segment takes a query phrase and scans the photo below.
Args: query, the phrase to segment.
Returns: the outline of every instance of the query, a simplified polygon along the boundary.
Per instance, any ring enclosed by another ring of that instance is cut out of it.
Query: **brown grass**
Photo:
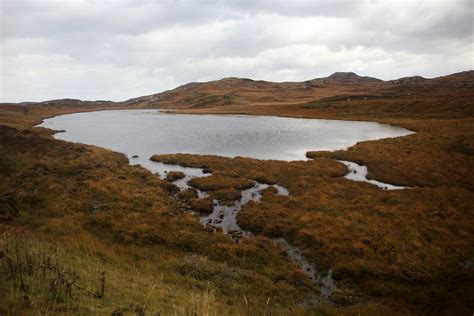
[[[36,290],[23,293],[17,276],[12,278],[8,269],[0,271],[1,287],[0,311],[7,314],[12,313],[77,311],[85,314],[96,313],[110,313],[117,308],[132,312],[132,304],[144,304],[150,291],[154,294],[146,310],[189,314],[194,308],[201,314],[209,313],[214,314],[237,312],[245,307],[243,296],[252,298],[252,308],[258,311],[264,310],[269,296],[274,303],[273,308],[283,312],[300,303],[305,304],[312,286],[307,280],[290,278],[285,271],[297,271],[298,267],[281,255],[268,239],[252,239],[237,245],[225,236],[204,231],[194,216],[183,212],[179,204],[167,190],[169,183],[140,167],[130,166],[124,156],[99,148],[49,139],[28,131],[20,132],[12,128],[0,127],[0,139],[3,161],[0,180],[1,203],[0,213],[2,220],[0,230],[23,245],[19,253],[29,252],[22,264],[44,252],[51,258],[51,250],[62,249],[58,255],[60,270],[67,269],[82,276],[79,287],[74,289],[73,300],[66,300],[63,286],[57,298],[49,296],[49,283],[42,282],[41,275],[35,272],[28,281]],[[183,274],[177,263],[194,254],[205,258],[217,276],[209,278],[194,277],[196,272]],[[101,300],[94,295],[102,269],[106,271],[106,293]],[[227,282],[217,277],[220,269],[235,269],[243,274]],[[132,267],[140,277],[139,287],[128,290],[135,283],[128,280]],[[0,246],[4,254],[11,242],[7,241]],[[24,232],[26,240],[31,240],[31,245],[15,232],[19,230]],[[32,304],[23,304],[25,293]],[[111,296],[107,294],[109,285],[115,294]],[[158,283],[160,287],[159,292],[152,288]],[[209,208],[208,204],[201,207],[205,210]],[[102,263],[97,266],[94,261]]]
[[[177,171],[171,171],[166,174],[166,180],[172,182],[181,179],[185,177],[185,174],[183,172]]]
[[[332,268],[339,289],[333,299],[340,304],[353,304],[361,300],[377,301],[382,300],[394,309],[402,303],[429,312],[451,311],[456,313],[467,312],[473,307],[468,298],[474,294],[472,269],[460,270],[460,263],[474,260],[474,230],[474,219],[472,214],[474,179],[470,171],[474,165],[474,106],[472,95],[472,79],[442,80],[426,85],[383,86],[369,92],[378,97],[369,99],[351,96],[351,102],[345,96],[301,103],[237,105],[185,111],[192,113],[212,113],[267,114],[284,116],[376,121],[401,126],[417,132],[406,137],[359,143],[346,151],[307,153],[315,161],[301,162],[270,162],[241,158],[236,159],[191,155],[161,155],[157,160],[197,167],[205,167],[215,171],[238,174],[249,179],[264,182],[276,182],[289,188],[292,197],[283,197],[270,194],[259,203],[249,203],[239,214],[238,221],[242,227],[255,233],[271,237],[284,237],[302,249],[309,258],[323,268]],[[368,166],[369,178],[415,188],[402,191],[383,191],[369,184],[349,181],[340,177],[346,172],[342,165],[326,158],[351,160]]]
[[[258,235],[239,244],[232,243],[225,235],[206,232],[193,216],[182,211],[182,206],[172,197],[178,188],[140,168],[129,166],[124,156],[89,146],[75,145],[49,139],[50,131],[30,128],[48,116],[98,108],[32,106],[26,115],[19,106],[0,106],[0,122],[23,131],[0,128],[0,166],[1,218],[11,220],[2,226],[2,231],[24,229],[49,250],[53,238],[61,249],[72,250],[61,252],[62,265],[85,275],[85,288],[97,288],[98,272],[103,269],[112,275],[119,296],[98,302],[87,290],[79,296],[92,307],[85,312],[110,312],[115,308],[130,308],[128,304],[144,304],[146,297],[142,294],[159,285],[148,310],[173,311],[180,313],[264,313],[269,296],[274,314],[340,313],[345,314],[390,314],[425,313],[470,314],[474,308],[472,304],[474,277],[472,268],[463,268],[465,262],[474,261],[473,175],[474,98],[472,72],[414,84],[336,85],[313,83],[268,83],[231,79],[174,91],[156,105],[142,101],[127,106],[182,108],[191,113],[228,113],[374,121],[402,126],[417,133],[406,137],[360,143],[346,151],[308,153],[315,160],[288,162],[180,154],[155,156],[153,160],[212,170],[214,175],[192,183],[222,198],[236,198],[236,192],[254,181],[281,184],[289,189],[291,197],[280,196],[267,192],[260,202],[250,202],[239,213],[238,224]],[[297,266],[287,260],[268,238],[283,237],[296,246],[322,270],[332,268],[337,288],[332,300],[336,305],[311,307],[311,293],[317,292]],[[370,178],[414,188],[401,191],[383,191],[369,184],[344,180],[345,167],[333,158],[350,160],[368,165]],[[30,311],[31,307],[24,307],[18,280],[2,273],[2,311]],[[194,210],[209,213],[211,199],[197,199],[193,192],[184,192],[180,198]],[[45,311],[50,300],[39,294],[27,294],[38,310]],[[123,279],[130,271],[140,276],[138,290],[125,290],[131,283]],[[102,264],[100,270],[90,270],[87,263],[98,261]],[[74,258],[90,258],[75,264],[67,263]],[[54,306],[64,308],[64,301]]]

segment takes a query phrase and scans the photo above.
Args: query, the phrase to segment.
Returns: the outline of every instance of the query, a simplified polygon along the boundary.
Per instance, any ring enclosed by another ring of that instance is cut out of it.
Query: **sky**
[[[109,100],[118,101],[159,92],[190,82],[215,80],[227,77],[241,77],[279,82],[286,81],[300,81],[327,76],[336,71],[349,71],[386,80],[407,76],[420,75],[429,78],[474,69],[473,20],[473,0],[268,0],[188,0],[0,0],[0,102],[41,101],[62,98],[76,98],[86,100]]]

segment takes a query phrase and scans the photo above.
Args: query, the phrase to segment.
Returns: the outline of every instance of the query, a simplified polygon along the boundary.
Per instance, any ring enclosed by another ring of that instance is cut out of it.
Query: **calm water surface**
[[[127,154],[132,161],[156,172],[157,165],[148,160],[152,154],[179,153],[208,154],[232,157],[241,156],[261,159],[292,160],[305,160],[305,153],[310,150],[334,150],[347,148],[360,141],[408,135],[411,131],[398,127],[370,122],[359,122],[328,120],[285,118],[269,116],[169,114],[153,110],[115,110],[70,114],[46,119],[41,126],[67,132],[55,134],[55,138],[103,147]],[[131,157],[138,154],[138,158]]]

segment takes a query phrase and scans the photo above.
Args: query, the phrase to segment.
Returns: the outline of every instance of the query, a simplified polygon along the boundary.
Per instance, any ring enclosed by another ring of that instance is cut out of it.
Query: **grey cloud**
[[[1,70],[0,101],[42,100],[62,97],[121,100],[170,88],[189,81],[210,80],[230,76],[239,76],[276,81],[301,80],[327,75],[335,71],[353,71],[386,79],[417,74],[429,77],[472,68],[472,4],[470,0],[393,1],[385,0],[338,1],[334,0],[283,1],[257,0],[226,1],[222,0],[186,1],[118,0],[114,1],[72,0],[3,0],[1,4]]]

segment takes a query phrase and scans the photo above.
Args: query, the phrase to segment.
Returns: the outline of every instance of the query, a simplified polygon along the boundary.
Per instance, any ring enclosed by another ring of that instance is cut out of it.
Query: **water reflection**
[[[231,157],[240,156],[262,159],[290,160],[306,160],[305,153],[310,150],[335,150],[347,148],[360,141],[408,135],[411,131],[398,127],[370,122],[285,118],[269,116],[205,115],[168,114],[153,110],[117,110],[69,114],[46,119],[41,126],[66,132],[57,134],[54,138],[100,146],[124,153],[136,163],[142,164],[145,168],[154,168],[147,159],[154,154],[179,153],[207,154]]]

